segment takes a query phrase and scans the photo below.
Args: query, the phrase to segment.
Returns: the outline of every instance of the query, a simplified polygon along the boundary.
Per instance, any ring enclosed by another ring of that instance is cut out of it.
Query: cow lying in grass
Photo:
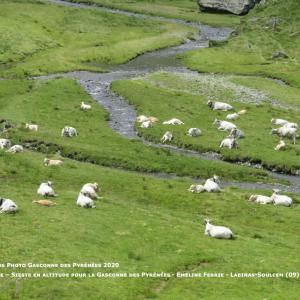
[[[48,196],[53,197],[58,195],[54,192],[54,191],[52,182],[50,181],[49,181],[45,183],[41,183],[37,191],[37,195],[38,193],[39,195],[47,197]]]
[[[277,128],[279,129],[274,129],[274,127],[271,131],[271,134],[276,134],[281,137],[290,137],[292,140],[294,145],[296,143],[297,133],[297,128],[291,127],[281,126],[283,127]]]
[[[237,128],[235,127],[237,126],[232,123],[227,121],[223,121],[221,120],[215,119],[213,123],[213,125],[217,126],[218,131],[219,130],[226,131],[232,131],[230,130]]]
[[[210,100],[207,103],[208,107],[209,107],[214,110],[218,110],[227,111],[234,109],[233,108],[232,106],[226,103],[220,102],[214,102]]]
[[[9,199],[0,198],[0,213],[16,213],[18,211],[18,207],[15,202]]]
[[[24,150],[23,146],[19,145],[15,145],[13,146],[6,151],[6,152],[11,153],[20,153],[24,151]]]
[[[30,130],[33,131],[38,131],[38,127],[40,127],[36,124],[30,124],[26,123],[25,126],[25,128]]]
[[[98,196],[97,192],[100,191],[100,187],[99,187],[98,183],[94,182],[96,183],[88,183],[84,184],[80,192],[84,194],[85,194],[92,199],[100,199],[99,194]]]
[[[94,208],[96,207],[93,200],[89,197],[89,194],[84,192],[80,192],[77,199],[77,202],[76,202],[78,206],[85,208]]]
[[[217,226],[210,224],[211,220],[207,219],[206,218],[204,222],[205,226],[205,232],[204,230],[205,235],[207,235],[214,238],[223,239],[234,239],[234,236],[232,232],[229,228],[222,226]]]
[[[197,137],[201,135],[202,133],[200,129],[198,128],[190,128],[188,131],[187,135],[191,137]]]
[[[64,164],[62,163],[64,162],[60,160],[56,160],[45,158],[44,161],[44,165],[47,166],[56,166]]]
[[[167,131],[163,136],[161,139],[162,144],[163,143],[167,142],[171,142],[171,141],[173,138],[173,134],[169,131]]]
[[[90,110],[91,110],[92,107],[90,106],[92,105],[86,104],[83,102],[81,102],[81,104],[80,108],[85,111]]]
[[[194,193],[209,192],[220,192],[221,190],[220,186],[219,185],[219,177],[215,175],[213,177],[206,180],[204,184],[205,185],[191,185],[188,191]]]
[[[74,128],[69,126],[66,126],[62,129],[61,134],[62,138],[63,136],[68,137],[73,137],[78,135],[77,130]]]
[[[9,139],[0,139],[0,149],[3,149],[11,147],[11,143]]]
[[[163,122],[164,125],[182,125],[185,123],[180,120],[176,118],[173,118],[169,120]]]
[[[238,148],[238,144],[235,138],[233,137],[228,137],[224,139],[223,139],[220,145],[220,148],[224,148],[225,147],[231,149]]]

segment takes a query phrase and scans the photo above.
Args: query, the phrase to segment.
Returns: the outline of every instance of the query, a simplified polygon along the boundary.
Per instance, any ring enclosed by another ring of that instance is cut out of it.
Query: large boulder
[[[226,11],[234,14],[241,15],[248,13],[250,9],[251,9],[261,0],[198,0],[198,2],[199,6],[202,11]]]

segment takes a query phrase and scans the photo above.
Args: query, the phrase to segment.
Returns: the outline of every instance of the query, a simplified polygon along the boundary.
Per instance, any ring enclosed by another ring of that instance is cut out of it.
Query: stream
[[[61,0],[45,0],[51,3],[83,9],[97,9],[112,13],[125,15],[138,18],[159,20],[159,21],[179,23],[198,29],[200,33],[195,40],[188,40],[183,44],[142,54],[124,64],[111,66],[109,72],[105,73],[100,73],[84,71],[77,71],[60,74],[53,74],[39,77],[36,79],[49,79],[61,76],[73,78],[90,94],[92,98],[105,108],[110,113],[109,125],[113,130],[122,136],[129,139],[139,139],[145,144],[149,146],[167,149],[172,152],[201,159],[224,162],[217,153],[200,153],[195,151],[179,148],[173,145],[157,144],[147,141],[142,138],[138,137],[134,127],[136,118],[136,112],[134,106],[130,105],[120,97],[114,94],[110,89],[111,83],[116,80],[121,80],[130,79],[150,73],[160,71],[172,72],[190,74],[198,74],[197,72],[187,69],[176,56],[190,50],[208,47],[210,40],[217,41],[223,41],[227,39],[234,30],[230,28],[216,28],[209,26],[177,19],[171,19],[163,17],[151,16],[93,5],[74,3]],[[247,189],[269,189],[278,188],[283,191],[292,192],[300,192],[300,178],[296,176],[280,174],[275,172],[267,171],[274,178],[290,182],[290,186],[278,184],[227,182],[222,182],[222,186],[235,186]],[[153,175],[160,178],[176,178],[176,175],[158,173]]]

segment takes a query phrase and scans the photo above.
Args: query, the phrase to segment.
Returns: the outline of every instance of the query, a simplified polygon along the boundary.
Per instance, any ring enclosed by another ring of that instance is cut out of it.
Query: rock
[[[285,52],[279,51],[277,51],[272,54],[272,59],[289,58],[287,57],[289,57]]]
[[[234,14],[241,15],[246,14],[254,7],[256,3],[260,2],[260,0],[198,0],[198,3],[201,11],[226,11]]]

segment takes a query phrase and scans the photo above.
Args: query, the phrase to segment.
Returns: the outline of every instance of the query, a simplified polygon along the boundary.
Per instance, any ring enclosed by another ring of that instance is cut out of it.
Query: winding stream
[[[180,60],[176,59],[177,55],[186,51],[201,48],[208,47],[209,40],[219,41],[226,40],[234,30],[230,28],[215,28],[197,23],[189,22],[177,19],[172,19],[161,17],[151,16],[92,5],[66,2],[62,0],[46,0],[49,2],[61,5],[85,9],[100,9],[112,13],[121,14],[133,17],[178,23],[183,24],[199,29],[202,33],[194,40],[187,40],[184,44],[155,51],[145,53],[126,63],[121,65],[112,66],[109,72],[105,73],[99,73],[84,71],[78,71],[61,74],[55,74],[37,77],[40,79],[47,79],[62,76],[70,77],[76,80],[91,96],[95,100],[103,106],[110,114],[109,124],[112,129],[128,139],[141,139],[144,144],[155,147],[168,149],[172,152],[203,159],[223,162],[217,153],[200,153],[170,145],[156,144],[139,138],[134,128],[136,117],[136,113],[135,109],[120,97],[111,92],[110,87],[112,82],[116,80],[130,79],[139,76],[145,75],[152,72],[162,71],[191,74],[199,74],[190,70],[183,66]],[[291,186],[256,183],[222,182],[223,186],[235,186],[248,189],[266,189],[279,188],[284,191],[293,192],[300,192],[300,178],[297,176],[284,175],[273,172],[268,173],[276,179],[282,179],[290,182]],[[154,176],[164,178],[174,178],[174,175],[160,173]]]

